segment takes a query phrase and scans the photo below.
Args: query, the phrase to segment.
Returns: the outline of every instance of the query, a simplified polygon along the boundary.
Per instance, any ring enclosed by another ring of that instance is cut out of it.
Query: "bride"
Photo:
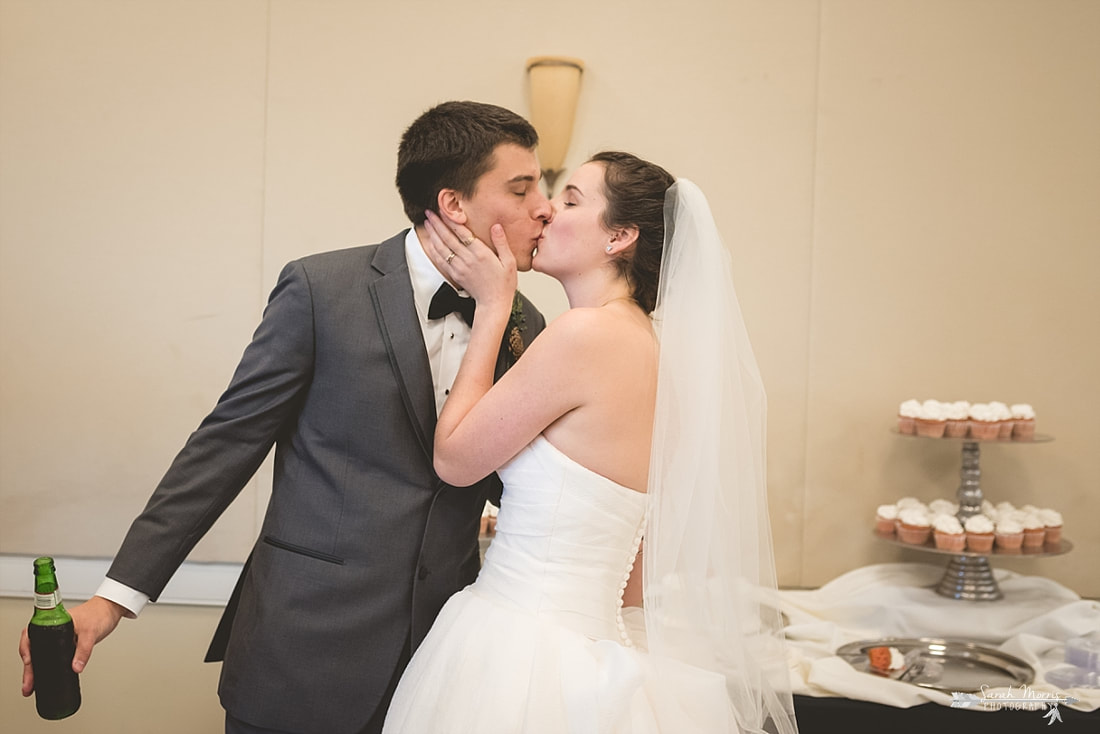
[[[384,733],[465,732],[796,732],[778,611],[769,604],[775,584],[764,484],[764,396],[732,286],[729,261],[704,197],[694,185],[628,153],[607,152],[583,164],[552,203],[554,212],[539,241],[532,267],[561,281],[570,305],[494,386],[493,371],[500,343],[517,324],[510,322],[517,268],[499,226],[492,227],[492,247],[473,238],[458,212],[429,213],[430,250],[441,273],[473,295],[477,304],[469,347],[435,430],[434,464],[442,480],[463,487],[497,469],[505,487],[496,532],[477,581],[449,599],[400,681],[385,722]]]

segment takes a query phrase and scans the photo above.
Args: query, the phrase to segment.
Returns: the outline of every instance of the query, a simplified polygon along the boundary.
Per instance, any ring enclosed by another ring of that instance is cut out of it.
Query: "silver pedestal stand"
[[[1004,597],[996,583],[987,555],[965,555],[957,554],[952,557],[936,590],[941,595],[958,599],[981,600],[996,600]],[[964,524],[968,518],[980,514],[983,497],[980,485],[980,450],[978,441],[963,441],[961,467],[961,482],[957,490],[956,497],[959,507],[957,514],[959,521]]]
[[[896,538],[878,535],[879,538],[911,549],[951,556],[942,578],[936,587],[936,593],[949,598],[978,601],[992,601],[1002,599],[1003,595],[995,579],[989,561],[989,556],[1024,557],[1055,556],[1070,552],[1073,546],[1068,540],[1061,540],[1059,544],[1007,551],[998,547],[987,553],[938,549],[931,540],[919,546],[903,542]],[[1031,441],[1013,441],[1009,439],[982,441],[968,438],[962,439],[940,438],[928,440],[954,440],[962,442],[961,482],[956,493],[959,509],[956,515],[961,523],[980,513],[983,497],[980,485],[980,443],[1021,444],[1051,442],[1053,437],[1036,435]]]

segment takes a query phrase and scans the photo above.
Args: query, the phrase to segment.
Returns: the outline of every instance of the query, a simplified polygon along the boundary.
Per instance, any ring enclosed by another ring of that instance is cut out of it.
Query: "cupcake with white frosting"
[[[969,412],[970,426],[969,433],[971,438],[979,440],[992,440],[998,438],[999,428],[999,418],[995,409],[984,403],[971,404]]]
[[[958,504],[948,499],[936,499],[931,501],[928,505],[930,512],[934,515],[942,514],[954,516],[957,515],[959,508]]]
[[[916,432],[916,419],[919,413],[921,407],[921,403],[914,399],[904,401],[900,404],[898,412],[898,428],[900,433],[907,435],[914,435]]]
[[[1020,518],[1023,528],[1023,548],[1034,549],[1041,548],[1045,541],[1046,527],[1045,523],[1037,512],[1023,513]]]
[[[952,403],[945,404],[946,408],[945,436],[953,438],[962,438],[967,436],[969,431],[969,417],[970,403],[967,401],[956,401]]]
[[[1047,545],[1058,545],[1061,541],[1063,521],[1062,515],[1057,511],[1048,508],[1038,511],[1039,518],[1043,520],[1045,527],[1045,532],[1044,543]]]
[[[894,504],[885,504],[878,507],[876,513],[876,532],[885,535],[893,535],[895,532],[898,513],[898,507]]]
[[[947,414],[946,405],[932,398],[923,402],[916,418],[916,429],[917,435],[926,437],[939,438],[943,437],[946,427]]]
[[[966,534],[966,548],[971,551],[981,553],[988,553],[992,551],[994,539],[994,522],[983,515],[975,515],[968,518],[965,522],[964,527]]]
[[[998,548],[1009,551],[1015,551],[1020,549],[1024,539],[1023,524],[1017,519],[1011,515],[1007,515],[1002,519],[998,519],[995,524],[995,543]]]
[[[960,551],[964,550],[966,543],[966,535],[962,525],[954,515],[940,514],[934,517],[932,522],[934,542],[936,547],[945,550]]]
[[[1014,404],[1010,407],[1010,411],[1014,420],[1014,426],[1011,436],[1013,440],[1024,441],[1030,441],[1034,439],[1035,431],[1035,412],[1030,404]]]
[[[920,511],[927,515],[931,514],[930,509],[923,501],[911,496],[907,496],[899,499],[895,503],[899,511],[907,509],[915,509]]]
[[[998,423],[998,439],[1009,439],[1012,435],[1015,422],[1009,407],[1004,402],[994,401],[989,404],[995,413]]]
[[[908,508],[899,510],[898,516],[897,529],[898,536],[902,542],[917,545],[921,545],[927,542],[931,533],[931,524],[927,514],[922,510],[915,508]]]

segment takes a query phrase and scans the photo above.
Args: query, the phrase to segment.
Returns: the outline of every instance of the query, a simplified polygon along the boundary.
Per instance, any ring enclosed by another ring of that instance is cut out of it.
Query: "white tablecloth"
[[[945,572],[943,566],[909,563],[870,565],[845,574],[813,591],[779,591],[781,609],[789,620],[786,630],[794,693],[803,695],[844,697],[904,708],[929,702],[951,705],[952,695],[855,670],[834,652],[845,643],[885,637],[934,637],[977,642],[1015,656],[1029,663],[1037,671],[1030,691],[1070,696],[1080,701],[1071,707],[1085,711],[1100,709],[1100,689],[1080,688],[1058,689],[1045,681],[1045,672],[1064,665],[1064,642],[1070,638],[1100,632],[1100,602],[1081,599],[1077,594],[1052,580],[999,569],[992,570],[1005,599],[991,602],[961,601],[942,596],[933,591]],[[989,689],[992,694],[1020,695],[1021,689]]]

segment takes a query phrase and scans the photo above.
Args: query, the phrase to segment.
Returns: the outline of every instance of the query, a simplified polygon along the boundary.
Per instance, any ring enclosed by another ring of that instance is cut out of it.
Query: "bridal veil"
[[[658,388],[649,484],[650,514],[643,557],[646,633],[650,654],[681,660],[724,675],[734,715],[742,731],[794,734],[796,729],[780,612],[775,606],[776,580],[765,484],[765,394],[733,286],[730,257],[721,240],[705,196],[695,184],[681,178],[667,191],[665,203],[665,243],[654,323],[660,340]]]

